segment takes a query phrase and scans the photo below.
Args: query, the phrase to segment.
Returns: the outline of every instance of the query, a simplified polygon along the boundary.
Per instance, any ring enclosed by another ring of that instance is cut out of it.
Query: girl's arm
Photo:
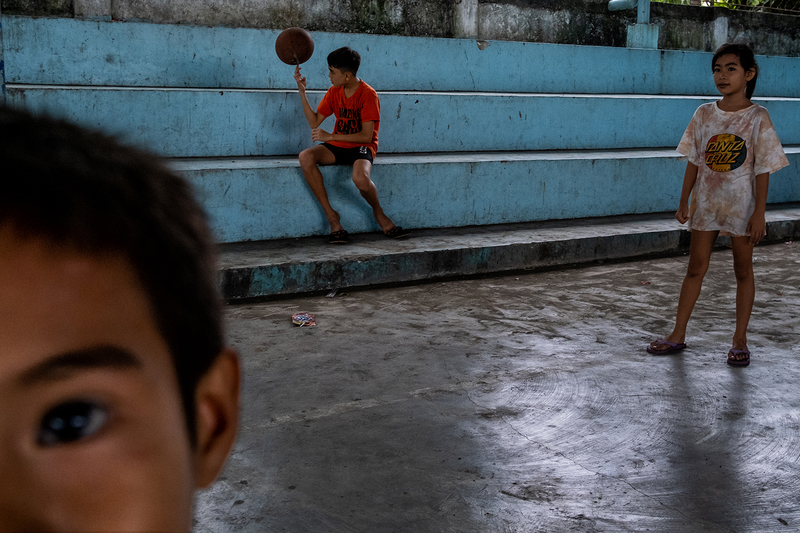
[[[687,162],[680,201],[679,208],[674,217],[682,224],[687,223],[689,216],[689,198],[697,178],[698,167],[691,162]]]
[[[765,212],[769,181],[769,173],[764,173],[756,176],[755,199],[755,210],[749,221],[747,231],[750,234],[749,243],[754,245],[761,241],[764,237],[766,233]]]

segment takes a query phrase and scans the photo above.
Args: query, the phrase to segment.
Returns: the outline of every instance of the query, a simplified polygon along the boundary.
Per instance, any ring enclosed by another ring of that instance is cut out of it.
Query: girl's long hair
[[[750,100],[755,89],[759,71],[759,68],[755,58],[753,50],[747,44],[734,44],[728,43],[721,46],[715,53],[712,59],[712,72],[719,57],[728,54],[732,54],[738,57],[745,72],[752,70],[756,73],[751,80],[746,83],[746,98]]]

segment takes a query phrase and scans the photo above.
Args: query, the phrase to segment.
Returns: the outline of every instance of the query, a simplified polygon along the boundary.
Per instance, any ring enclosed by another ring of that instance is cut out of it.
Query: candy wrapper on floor
[[[306,326],[316,326],[315,315],[308,313],[303,312],[292,315],[292,323],[296,325],[301,327]]]

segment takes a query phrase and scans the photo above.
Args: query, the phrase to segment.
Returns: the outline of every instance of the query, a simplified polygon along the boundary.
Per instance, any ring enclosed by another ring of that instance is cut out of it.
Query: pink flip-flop
[[[649,345],[648,345],[646,349],[648,353],[659,355],[665,355],[681,351],[688,346],[684,343],[675,343],[662,339],[658,339]],[[667,345],[667,348],[662,349],[658,349],[653,346]]]
[[[735,349],[731,349],[728,354],[727,360],[727,364],[734,366],[745,366],[749,365],[750,361],[750,352],[747,350]],[[740,356],[743,355],[746,357],[740,359],[732,358],[732,356]]]

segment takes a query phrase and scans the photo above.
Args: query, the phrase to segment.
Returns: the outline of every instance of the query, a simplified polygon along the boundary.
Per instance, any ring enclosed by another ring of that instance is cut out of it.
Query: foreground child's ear
[[[199,382],[195,393],[197,440],[195,455],[195,479],[198,487],[205,487],[212,483],[222,468],[235,440],[238,421],[239,407],[240,373],[239,360],[235,350],[225,347],[205,376]]]

